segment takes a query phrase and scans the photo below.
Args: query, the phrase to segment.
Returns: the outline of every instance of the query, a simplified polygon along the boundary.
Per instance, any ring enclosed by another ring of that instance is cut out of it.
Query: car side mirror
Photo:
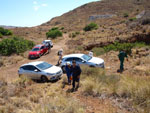
[[[82,61],[82,63],[86,63],[86,61]]]
[[[34,72],[38,72],[37,68],[36,70],[35,68]]]

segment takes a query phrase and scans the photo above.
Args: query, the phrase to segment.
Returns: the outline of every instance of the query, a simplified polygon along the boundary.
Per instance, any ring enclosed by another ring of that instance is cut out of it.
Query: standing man
[[[90,57],[93,57],[93,51],[90,51],[89,54]]]
[[[71,68],[72,72],[71,70],[72,74],[73,80],[72,86],[73,84],[72,92],[76,89],[74,88],[78,89],[79,88],[79,84],[81,71],[80,66],[77,65],[75,59],[74,61],[73,59]],[[75,83],[78,82],[77,86],[75,88]]]
[[[68,85],[71,85],[71,75],[72,77],[71,68],[71,63],[69,62],[67,62],[65,68],[66,73],[68,80]]]
[[[118,57],[120,61],[120,70],[118,71],[123,72],[124,68],[124,60],[126,56],[128,62],[128,57],[125,51],[121,50],[119,53]]]
[[[62,60],[63,53],[63,49],[60,49],[58,52],[59,59],[57,65],[60,65],[60,61]]]

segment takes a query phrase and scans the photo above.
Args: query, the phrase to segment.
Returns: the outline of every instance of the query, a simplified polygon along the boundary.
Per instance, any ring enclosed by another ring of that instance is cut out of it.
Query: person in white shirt
[[[58,65],[59,65],[61,60],[62,60],[63,53],[63,49],[60,49],[58,52],[59,60],[58,61]]]
[[[90,51],[89,54],[90,57],[93,57],[93,51]]]

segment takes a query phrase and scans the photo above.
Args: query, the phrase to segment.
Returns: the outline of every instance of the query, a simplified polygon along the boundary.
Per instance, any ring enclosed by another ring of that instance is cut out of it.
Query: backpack
[[[60,55],[60,51],[58,51],[57,53],[58,57]]]

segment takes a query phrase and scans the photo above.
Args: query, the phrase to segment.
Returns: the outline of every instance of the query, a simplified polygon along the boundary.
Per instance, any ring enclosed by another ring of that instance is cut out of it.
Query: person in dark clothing
[[[75,89],[75,83],[78,82],[76,89],[78,89],[79,85],[80,78],[81,70],[80,66],[77,65],[75,60],[74,62],[73,60],[72,64],[71,69],[73,79],[72,86],[73,86],[72,91],[76,90]]]
[[[124,69],[124,61],[125,57],[126,57],[128,61],[128,57],[125,51],[121,50],[119,53],[118,57],[120,61],[120,71],[121,73]]]
[[[68,84],[71,85],[71,77],[72,75],[71,70],[71,66],[70,62],[67,62],[65,68],[66,73],[68,80]]]

